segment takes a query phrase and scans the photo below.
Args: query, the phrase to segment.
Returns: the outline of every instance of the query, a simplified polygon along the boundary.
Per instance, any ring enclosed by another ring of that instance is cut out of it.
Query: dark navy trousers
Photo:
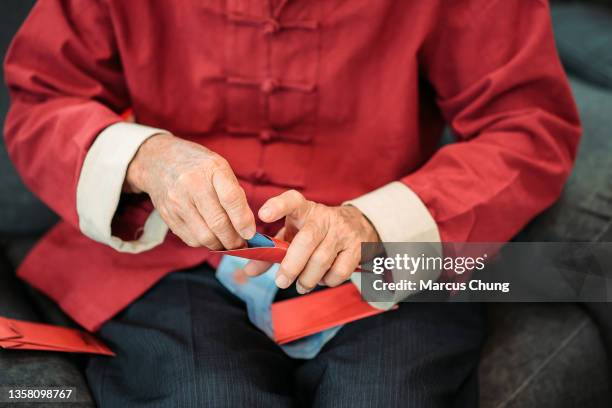
[[[117,358],[93,357],[88,362],[87,375],[95,399],[101,408],[158,407],[286,407],[294,406],[339,407],[474,407],[478,405],[477,365],[484,336],[482,306],[475,304],[428,303],[403,303],[398,310],[347,324],[314,360],[294,360],[286,356],[278,346],[249,322],[244,303],[225,289],[216,279],[211,268],[204,265],[193,269],[172,273],[101,329],[100,335],[117,353]]]

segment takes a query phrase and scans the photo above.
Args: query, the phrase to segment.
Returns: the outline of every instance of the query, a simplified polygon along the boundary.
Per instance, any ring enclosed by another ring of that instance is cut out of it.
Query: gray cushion
[[[600,6],[596,6],[583,3],[571,3],[569,4],[559,4],[552,8],[552,14],[555,32],[555,36],[559,53],[564,65],[570,73],[598,85],[612,88],[612,12]]]
[[[24,237],[7,239],[3,240],[4,252],[5,255],[12,267],[16,270],[28,253],[37,242],[39,239],[39,237],[36,236],[32,237]]]
[[[611,350],[612,338],[611,309],[608,304],[585,304],[599,324],[599,331],[583,310],[572,304],[508,305],[491,306],[491,336],[481,364],[481,388],[484,407],[501,406],[534,407],[575,406],[612,406],[609,391],[610,377],[606,347]],[[538,217],[520,234],[519,239],[525,241],[576,241],[609,240],[612,222],[612,137],[609,129],[612,92],[572,77],[571,84],[580,111],[584,132],[575,166],[561,199],[551,208]]]
[[[526,241],[574,241],[610,240],[611,235],[612,221],[612,153],[612,131],[610,125],[612,101],[612,92],[573,78],[570,83],[579,109],[583,127],[583,134],[574,168],[561,197],[554,205],[531,223],[520,235],[520,239]]]
[[[18,295],[28,299],[30,305],[34,307],[43,321],[58,325],[77,327],[76,323],[69,318],[59,307],[58,305],[46,296],[30,286],[24,285],[25,292]],[[11,269],[16,270],[18,266],[23,260],[29,250],[33,247],[38,238],[30,237],[25,238],[15,238],[7,241],[4,245],[4,252],[8,260]]]
[[[0,237],[8,237],[40,234],[54,224],[57,219],[56,215],[50,210],[24,186],[8,158],[3,144],[0,144]]]
[[[83,360],[78,356],[67,354],[20,350],[16,351],[0,349],[0,385],[55,386],[69,386],[76,387],[76,396],[78,404],[68,404],[75,407],[94,407],[89,389],[81,370]],[[38,321],[38,315],[26,301],[26,295],[5,262],[0,262],[0,315],[21,320]],[[26,407],[30,404],[17,404],[16,407]],[[53,404],[45,404],[45,407],[51,407]],[[61,404],[62,408],[67,404]]]
[[[611,378],[608,369],[606,355],[597,330],[592,321],[578,306],[571,304],[497,304],[488,307],[491,334],[486,343],[480,367],[481,407],[527,407],[552,408],[570,406],[607,407],[612,406],[612,393],[609,387]]]
[[[23,287],[16,279],[12,270],[2,257],[0,257],[0,316],[4,316],[24,320],[38,320],[39,316],[27,302],[27,296]]]
[[[56,218],[54,214],[27,190],[14,169],[7,155],[2,137],[0,144],[0,236],[31,234],[39,233],[47,229],[55,222]],[[34,2],[30,0],[5,0],[0,3],[0,56],[4,61],[4,55],[11,39],[28,12]],[[4,119],[9,103],[6,87],[3,82],[0,86],[0,123],[4,123]],[[3,74],[0,67],[0,74]]]

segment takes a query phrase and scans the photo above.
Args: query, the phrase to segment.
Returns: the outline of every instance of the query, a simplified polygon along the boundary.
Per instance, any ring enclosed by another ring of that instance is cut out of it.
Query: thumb
[[[270,198],[260,209],[258,214],[260,219],[265,222],[268,223],[274,222],[284,217],[290,216],[299,219],[304,217],[308,211],[309,207],[309,201],[306,200],[302,194],[295,190],[288,190],[275,197]]]

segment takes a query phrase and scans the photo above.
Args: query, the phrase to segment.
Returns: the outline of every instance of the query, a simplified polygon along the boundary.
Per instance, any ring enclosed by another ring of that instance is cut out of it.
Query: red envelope
[[[230,255],[247,259],[263,261],[273,263],[281,263],[285,256],[290,243],[259,233],[257,233],[253,239],[247,241],[248,247],[239,249],[229,250],[211,251],[214,253],[222,255]],[[356,268],[356,271],[361,271],[361,268]]]
[[[41,350],[64,352],[99,354],[112,356],[116,355],[99,340],[89,333],[79,330],[45,324],[29,322],[5,318],[0,316],[0,347],[8,349],[18,349]]]
[[[340,286],[319,291],[278,302],[272,303],[272,318],[275,340],[279,344],[284,344],[322,331],[340,325],[385,312],[385,310],[374,308],[364,301],[354,284],[347,283]]]
[[[317,333],[326,329],[385,312],[385,310],[376,309],[363,300],[357,288],[351,283],[347,283],[338,287],[322,290],[309,294],[278,302],[272,303],[272,319],[275,341],[279,344],[284,344]],[[261,234],[257,234],[254,238],[247,242],[249,247],[235,250],[215,251],[220,254],[231,255],[248,259],[264,261],[274,263],[280,263],[285,256],[289,243]]]
[[[261,246],[251,246],[252,239],[248,241],[249,247],[240,249],[217,251],[212,252],[228,255],[254,260],[264,261],[274,263],[280,263],[285,255],[289,245],[288,243],[266,235],[261,234],[257,234],[255,239],[270,241],[270,246],[263,247]]]

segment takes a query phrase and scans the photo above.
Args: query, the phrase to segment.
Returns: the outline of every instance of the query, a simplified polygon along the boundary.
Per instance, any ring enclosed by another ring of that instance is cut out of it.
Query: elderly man
[[[115,358],[91,358],[87,371],[93,394],[101,407],[164,406],[288,406],[296,404],[324,406],[475,406],[477,398],[476,369],[483,331],[479,305],[403,304],[398,310],[345,325],[312,360],[293,359],[247,320],[246,305],[213,276],[219,261],[209,250],[240,247],[258,230],[292,242],[274,280],[284,298],[305,293],[319,285],[336,286],[348,279],[359,263],[361,241],[506,241],[516,234],[528,221],[557,198],[573,162],[580,133],[579,122],[564,73],[556,56],[546,0],[512,1],[344,1],[42,0],[37,4],[13,42],[4,66],[13,104],[5,127],[8,150],[26,182],[63,219],[30,254],[18,273],[52,298],[78,323],[99,333],[118,354]],[[461,141],[438,150],[439,136],[446,121]],[[269,266],[254,262],[244,267],[247,276],[260,274]],[[133,121],[121,115],[131,107]]]

